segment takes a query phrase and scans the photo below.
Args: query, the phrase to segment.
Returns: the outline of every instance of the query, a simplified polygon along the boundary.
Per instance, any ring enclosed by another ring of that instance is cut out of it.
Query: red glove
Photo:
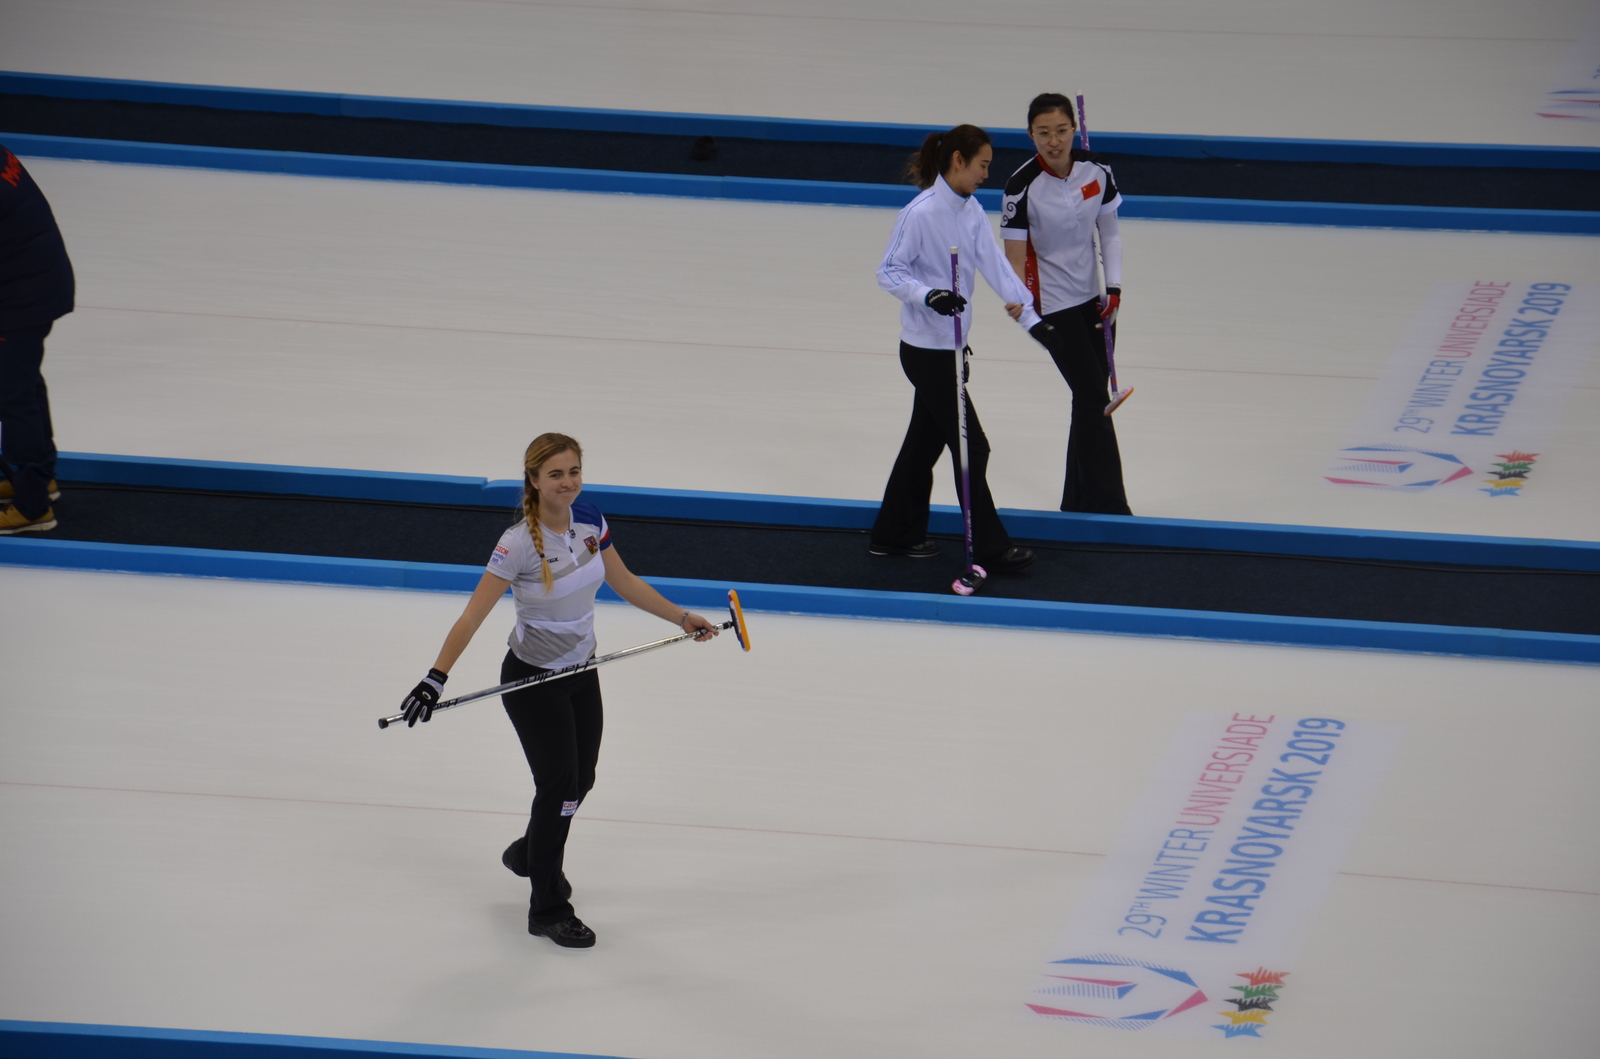
[[[1121,287],[1108,286],[1106,296],[1102,303],[1100,317],[1103,322],[1110,325],[1115,324],[1120,302]]]

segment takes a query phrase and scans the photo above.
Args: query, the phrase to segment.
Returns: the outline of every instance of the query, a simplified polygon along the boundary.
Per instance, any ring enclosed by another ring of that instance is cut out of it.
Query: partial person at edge
[[[56,320],[74,310],[75,276],[50,205],[20,160],[9,150],[0,145],[0,472],[0,535],[53,530],[58,525],[52,505],[60,496],[55,479],[56,455],[47,389],[42,373],[44,343]]]

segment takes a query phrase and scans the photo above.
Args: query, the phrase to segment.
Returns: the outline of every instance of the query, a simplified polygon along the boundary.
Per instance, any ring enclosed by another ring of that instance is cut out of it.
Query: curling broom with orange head
[[[503,684],[438,703],[433,708],[433,714],[477,700],[501,694],[537,684],[565,678],[616,661],[663,647],[693,639],[704,634],[704,629],[682,634],[626,649],[547,672]],[[751,649],[749,632],[736,591],[730,590],[728,594],[729,620],[712,626],[718,630],[733,630],[744,652]],[[405,719],[405,713],[379,718],[378,724],[381,730]]]

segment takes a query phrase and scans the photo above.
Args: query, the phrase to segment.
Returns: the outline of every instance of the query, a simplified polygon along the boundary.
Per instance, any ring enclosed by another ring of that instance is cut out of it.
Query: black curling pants
[[[915,390],[911,420],[891,473],[871,535],[873,543],[894,547],[909,547],[922,543],[927,536],[933,468],[946,448],[951,453],[958,498],[961,488],[959,461],[960,434],[957,408],[956,359],[955,351],[927,349],[900,343],[900,363]],[[1003,554],[1012,544],[999,517],[985,477],[990,448],[969,396],[966,401],[974,555],[979,564]]]
[[[45,340],[53,325],[0,332],[0,457],[5,475],[13,483],[15,507],[27,518],[36,519],[49,510],[48,483],[55,475],[56,454],[46,385],[41,372]]]
[[[1112,418],[1103,414],[1109,399],[1109,373],[1103,332],[1099,328],[1099,307],[1096,299],[1074,307],[1052,313],[1042,318],[1052,325],[1061,339],[1049,353],[1071,390],[1071,417],[1061,511],[1112,514],[1131,514],[1124,490],[1120,455]]]
[[[521,851],[511,854],[525,863],[531,886],[529,922],[543,925],[562,921],[574,915],[570,886],[563,872],[564,849],[572,819],[585,795],[592,789],[604,723],[598,672],[591,671],[502,695],[504,707],[517,732],[534,779],[536,790]],[[544,672],[524,662],[508,651],[501,668],[502,684]]]

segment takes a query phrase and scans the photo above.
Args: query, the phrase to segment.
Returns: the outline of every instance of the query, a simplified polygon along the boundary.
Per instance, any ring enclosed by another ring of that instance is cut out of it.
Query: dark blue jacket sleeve
[[[0,144],[0,332],[45,326],[74,308],[75,279],[68,255],[49,203],[15,155]]]

